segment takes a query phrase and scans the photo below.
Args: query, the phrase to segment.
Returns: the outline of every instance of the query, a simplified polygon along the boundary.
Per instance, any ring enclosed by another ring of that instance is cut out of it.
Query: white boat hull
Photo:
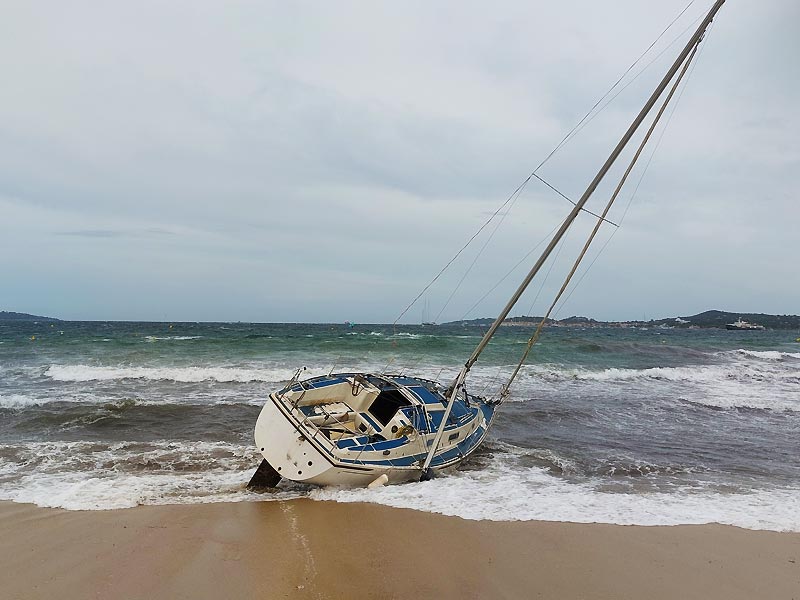
[[[256,444],[264,458],[281,476],[294,481],[324,486],[331,485],[366,486],[383,474],[388,474],[390,482],[406,481],[413,478],[413,473],[419,474],[418,469],[408,469],[407,477],[403,480],[400,472],[391,472],[391,468],[366,467],[360,466],[345,467],[335,464],[329,454],[299,429],[296,423],[281,410],[275,399],[271,397],[264,405],[256,423],[255,432]]]
[[[365,487],[385,474],[388,484],[420,480],[422,463],[435,436],[435,431],[419,432],[373,445],[364,445],[354,448],[338,444],[317,427],[294,405],[278,392],[269,396],[257,419],[254,434],[257,447],[266,461],[280,476],[296,482],[325,486]],[[487,433],[494,407],[476,410],[474,418],[447,428],[448,443],[442,445],[437,461],[431,467],[434,472],[452,469],[480,445]]]

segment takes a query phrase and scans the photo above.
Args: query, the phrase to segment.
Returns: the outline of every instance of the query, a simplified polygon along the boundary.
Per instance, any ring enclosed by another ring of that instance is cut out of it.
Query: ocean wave
[[[148,342],[153,342],[165,340],[174,341],[180,341],[200,339],[204,336],[179,336],[145,336],[145,340]]]
[[[519,382],[524,388],[523,393],[512,394],[511,401],[524,401],[543,384],[559,392],[575,382],[598,388],[598,393],[607,394],[610,386],[625,384],[641,387],[644,394],[651,395],[669,386],[669,394],[677,399],[689,399],[693,403],[718,408],[745,408],[800,412],[800,370],[793,364],[771,361],[765,361],[760,364],[722,364],[673,367],[657,367],[641,369],[611,368],[598,370],[565,367],[558,365],[528,365],[523,371],[524,376]]]
[[[384,487],[370,490],[358,489],[323,488],[310,491],[311,499],[344,502],[370,502],[401,508],[407,508],[476,520],[505,521],[523,521],[532,520],[631,525],[664,525],[722,523],[746,528],[780,531],[800,531],[800,489],[766,489],[724,493],[703,489],[686,488],[669,492],[625,493],[604,490],[602,480],[577,483],[552,476],[544,468],[513,469],[506,465],[483,470],[464,470],[426,482]]]
[[[126,508],[144,504],[171,504],[273,499],[281,499],[301,496],[296,486],[284,484],[276,493],[266,496],[246,492],[245,486],[259,459],[255,449],[249,446],[219,442],[154,442],[150,443],[122,442],[109,445],[93,442],[42,442],[0,445],[0,475],[4,484],[0,487],[0,500],[31,503],[39,506],[83,510]]]
[[[373,489],[313,488],[283,481],[274,493],[252,494],[244,488],[261,456],[249,445],[218,442],[123,442],[112,444],[84,441],[79,442],[37,442],[0,445],[0,500],[31,503],[41,506],[80,510],[125,508],[143,504],[180,504],[228,501],[273,500],[306,497],[316,500],[343,502],[367,502],[456,516],[473,520],[510,521],[540,520],[633,525],[663,525],[721,523],[747,528],[780,531],[800,531],[800,489],[791,488],[720,490],[702,485],[677,487],[669,491],[610,491],[606,483],[609,477],[594,477],[578,481],[553,474],[544,466],[521,466],[520,458],[540,451],[515,448],[508,452],[499,447],[484,469],[464,469],[425,483],[413,483]]]
[[[12,394],[6,395],[0,394],[0,408],[21,408],[40,405],[48,401],[33,397],[23,394]]]
[[[795,389],[794,393],[777,396],[755,395],[751,394],[745,395],[736,392],[726,395],[723,391],[719,391],[715,394],[704,397],[689,399],[683,398],[679,401],[699,407],[705,407],[715,409],[746,409],[785,412],[800,412],[800,400]]]
[[[785,352],[779,351],[755,351],[743,349],[739,349],[734,351],[728,351],[719,353],[717,354],[722,356],[729,355],[735,355],[753,358],[777,361],[788,359],[800,359],[800,353]]]
[[[698,365],[674,367],[654,367],[641,369],[621,368],[610,368],[598,370],[562,367],[555,365],[533,365],[526,367],[527,375],[534,377],[542,377],[549,380],[567,380],[613,382],[621,382],[639,380],[650,380],[680,382],[717,382],[728,379],[743,380],[785,380],[800,377],[800,370],[790,369],[768,369],[747,365],[729,365]]]
[[[172,406],[185,408],[189,407],[214,405],[225,406],[241,406],[245,405],[262,406],[265,399],[262,395],[248,391],[233,395],[229,389],[217,395],[213,394],[191,395],[166,395],[162,392],[155,393],[150,396],[131,398],[124,398],[89,392],[84,392],[66,395],[62,394],[50,396],[34,396],[26,394],[0,394],[0,409],[21,409],[51,405],[65,405],[69,406],[78,405],[116,407],[147,406]]]
[[[66,472],[117,473],[151,471],[202,471],[218,469],[233,470],[244,470],[258,463],[258,454],[254,446],[220,441],[155,441],[147,442],[125,441],[111,443],[88,441],[41,441],[0,444],[0,464],[15,466],[21,474],[34,469],[41,475],[51,475]]]
[[[205,381],[214,381],[224,383],[238,383],[261,382],[277,383],[289,380],[296,371],[286,368],[264,368],[220,367],[144,367],[69,365],[51,365],[44,370],[44,375],[57,381],[72,381],[76,382],[105,381],[127,379],[162,380],[193,383]]]
[[[112,402],[107,396],[100,395],[90,392],[81,392],[77,393],[39,396],[34,395],[14,393],[10,394],[0,394],[0,408],[16,409],[40,406],[56,403],[75,404],[98,404]]]
[[[50,365],[44,368],[39,367],[30,370],[57,381],[74,382],[105,381],[131,379],[193,383],[206,381],[246,383],[256,382],[273,383],[282,383],[288,381],[296,372],[297,368],[275,367],[195,366],[175,367],[100,366],[80,364],[76,365]],[[383,372],[387,365],[383,362],[347,365],[337,368],[335,372],[357,372],[378,373]],[[326,360],[325,364],[310,365],[302,374],[302,380],[327,374],[331,366]],[[415,370],[414,375],[425,377],[433,377],[442,372],[441,368],[423,365]],[[397,365],[397,370],[404,370],[401,365]]]
[[[384,333],[379,331],[361,332],[356,331],[347,332],[345,335],[350,336],[384,337]]]
[[[476,457],[467,465],[474,463],[479,468],[492,468],[491,461],[499,455],[504,459],[510,460],[522,468],[532,467],[543,468],[550,474],[571,477],[601,477],[608,481],[615,480],[629,481],[642,478],[651,478],[652,482],[662,481],[659,477],[664,476],[668,478],[705,472],[705,468],[694,465],[670,464],[658,464],[633,458],[628,456],[594,457],[579,458],[566,456],[548,448],[523,448],[495,439],[485,442]],[[492,459],[487,461],[486,456]]]

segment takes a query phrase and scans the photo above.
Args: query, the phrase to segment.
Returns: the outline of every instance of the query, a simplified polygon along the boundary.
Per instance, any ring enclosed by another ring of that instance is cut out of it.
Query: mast
[[[527,288],[533,278],[558,244],[606,174],[663,92],[693,48],[698,43],[721,6],[726,0],[718,0],[714,5],[651,96],[636,118],[585,191],[581,198],[568,215],[542,254],[482,339],[466,362],[467,371],[472,367],[498,328]]]
[[[568,230],[589,199],[662,94],[689,55],[702,38],[706,30],[726,0],[717,0],[696,30],[621,139],[612,151],[579,200],[567,216],[541,255],[478,344],[456,377],[449,391],[447,406],[439,429],[422,468],[424,479],[430,476],[428,469],[441,440],[456,395],[464,383],[466,376],[500,326]]]
[[[538,340],[547,320],[565,291],[576,271],[586,254],[595,237],[628,178],[646,145],[678,88],[692,61],[699,46],[695,45],[687,59],[655,117],[603,211],[598,217],[594,227],[561,287],[546,313],[542,318],[528,342],[525,351],[507,382],[501,389],[500,396],[502,402],[510,392],[510,387],[525,362],[532,347]]]

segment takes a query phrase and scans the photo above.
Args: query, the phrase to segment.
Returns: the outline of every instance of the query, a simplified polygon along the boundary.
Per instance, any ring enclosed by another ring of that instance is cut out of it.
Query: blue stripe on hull
[[[475,419],[486,420],[486,428],[482,424],[470,435],[456,445],[435,455],[431,463],[432,468],[442,468],[452,466],[473,452],[483,440],[494,416],[496,406],[475,402],[468,404],[461,399],[455,400],[448,423],[444,424],[445,434],[465,425]],[[409,391],[427,407],[439,410],[425,410],[421,407],[404,407],[400,409],[420,433],[432,433],[443,425],[442,419],[446,402],[443,396],[429,388],[434,382],[403,376],[386,376],[381,378],[367,375],[371,383],[378,385],[373,379],[393,382]],[[356,458],[341,458],[333,454],[332,450],[303,434],[318,450],[327,454],[326,459],[332,464],[340,464],[346,468],[356,469],[360,467],[393,467],[410,468],[418,466],[426,459],[427,452],[419,452],[413,455],[377,460],[363,460]],[[404,438],[368,443],[367,435],[352,439],[338,440],[335,444],[340,449],[350,451],[355,456],[365,451],[382,451],[399,448],[409,443],[420,444],[416,440],[412,442]],[[345,382],[356,373],[338,373],[333,375],[314,378],[292,385],[289,389],[296,391],[304,389],[317,389]],[[362,411],[359,415],[377,430],[381,429],[368,413]],[[288,420],[294,421],[281,406],[281,411]]]
[[[436,455],[430,465],[435,468],[447,465],[472,453],[481,443],[487,432],[487,428],[482,425],[460,443],[444,452]],[[424,460],[427,453],[419,453],[413,455],[385,460],[372,460],[338,459],[345,463],[361,465],[372,465],[386,467],[410,467]],[[490,425],[496,407],[492,405],[481,405],[479,409]]]

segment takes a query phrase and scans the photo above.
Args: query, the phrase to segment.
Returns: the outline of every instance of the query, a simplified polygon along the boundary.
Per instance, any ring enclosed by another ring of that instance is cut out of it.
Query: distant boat
[[[543,252],[454,378],[444,383],[416,376],[378,373],[342,372],[301,380],[302,367],[282,389],[269,394],[255,424],[254,439],[263,459],[249,485],[254,488],[275,486],[282,478],[316,485],[373,486],[429,479],[439,472],[454,468],[478,449],[485,439],[498,407],[507,399],[510,386],[585,255],[593,239],[688,69],[708,26],[725,0],[717,0],[610,155],[552,237]],[[593,230],[549,310],[539,323],[513,373],[494,399],[468,393],[466,383],[468,374],[492,338],[564,236],[623,150],[669,87],[670,88],[610,200],[598,219]]]
[[[427,316],[429,311],[429,305],[428,300],[426,297],[423,310],[422,317],[421,325],[426,326],[434,326],[438,324],[434,321],[427,320]]]
[[[739,317],[739,319],[733,323],[726,324],[726,330],[744,331],[761,330],[765,330],[765,327],[761,325],[750,323],[746,321]]]

